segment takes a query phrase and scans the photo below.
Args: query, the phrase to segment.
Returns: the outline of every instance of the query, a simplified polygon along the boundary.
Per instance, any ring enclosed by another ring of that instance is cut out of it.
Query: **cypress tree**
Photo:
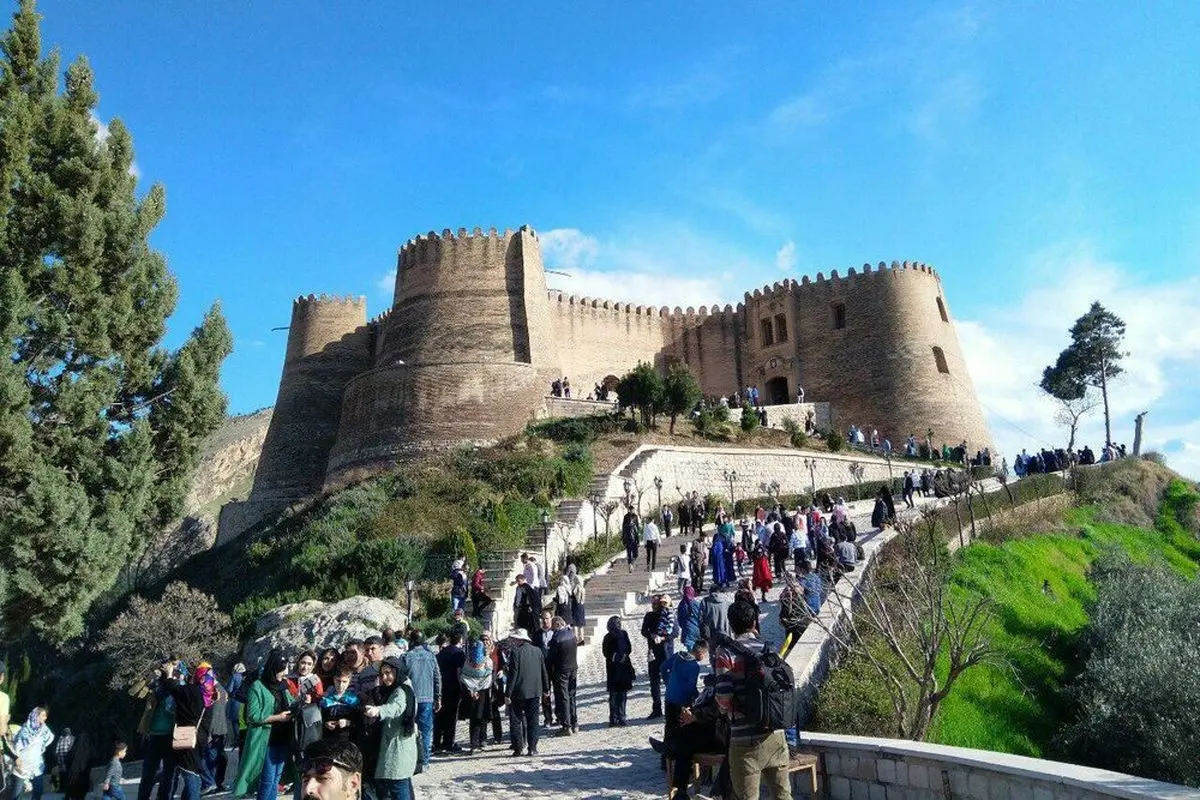
[[[219,368],[233,343],[217,304],[176,353],[160,345],[178,290],[162,255],[151,248],[147,239],[165,213],[165,190],[156,184],[139,200],[132,168],[134,154],[130,133],[115,119],[102,138],[95,111],[98,100],[90,66],[82,56],[69,66],[60,92],[58,54],[43,57],[34,0],[23,0],[0,46],[0,334],[9,352],[0,364],[0,636],[9,640],[30,629],[58,642],[79,633],[91,602],[115,583],[120,569],[142,550],[151,533],[177,516],[203,439],[224,419],[226,402],[218,384]]]

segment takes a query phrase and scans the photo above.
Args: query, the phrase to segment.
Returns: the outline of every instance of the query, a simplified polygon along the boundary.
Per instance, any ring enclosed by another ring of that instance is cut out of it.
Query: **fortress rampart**
[[[520,431],[543,407],[551,380],[569,376],[575,397],[586,397],[597,384],[609,384],[642,360],[664,370],[674,363],[688,364],[709,396],[757,386],[763,405],[794,404],[799,386],[808,401],[829,402],[838,428],[853,424],[876,429],[899,448],[905,436],[933,429],[935,443],[966,441],[972,450],[991,446],[991,438],[964,362],[937,272],[923,263],[904,261],[784,281],[746,293],[742,303],[685,308],[651,307],[569,295],[548,289],[537,234],[526,226],[516,231],[449,229],[415,237],[399,248],[392,308],[368,323],[363,300],[308,296],[295,302],[278,398],[250,502],[269,511],[408,458],[462,444],[491,442]],[[245,507],[230,518],[254,517]]]

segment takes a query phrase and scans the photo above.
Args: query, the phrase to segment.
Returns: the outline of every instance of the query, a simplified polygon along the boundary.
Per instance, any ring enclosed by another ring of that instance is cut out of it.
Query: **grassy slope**
[[[1053,755],[1052,740],[1070,712],[1063,690],[1075,671],[1075,638],[1087,620],[1085,606],[1095,593],[1087,578],[1088,567],[1108,548],[1121,548],[1138,562],[1161,558],[1184,575],[1195,577],[1200,561],[1200,542],[1180,530],[1159,531],[1097,521],[1094,507],[1070,510],[1064,520],[1064,532],[1011,541],[998,546],[975,544],[961,551],[952,578],[959,590],[990,595],[997,602],[997,618],[991,636],[1010,665],[1004,668],[985,665],[964,674],[942,706],[930,738],[935,742],[1036,756]],[[1049,580],[1050,592],[1043,592],[1043,581]]]

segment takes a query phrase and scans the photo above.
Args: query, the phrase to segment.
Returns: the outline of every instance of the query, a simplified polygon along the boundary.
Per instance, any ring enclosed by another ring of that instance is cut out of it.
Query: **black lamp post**
[[[657,513],[661,516],[662,508],[662,489],[664,482],[660,476],[656,476],[652,479],[657,492]]]
[[[410,579],[406,581],[405,586],[407,598],[407,605],[408,623],[411,627],[412,621],[412,600],[415,584],[413,580]]]
[[[594,491],[589,493],[588,498],[593,510],[593,538],[598,538],[598,506],[604,499],[604,495],[599,492]]]
[[[723,475],[725,479],[729,484],[731,505],[729,512],[731,515],[735,513],[734,509],[736,505],[736,501],[734,495],[734,484],[738,477],[736,471],[723,470]]]
[[[809,471],[812,502],[815,504],[815,470],[817,466],[817,460],[810,458],[805,458],[803,463],[805,468]]]
[[[548,509],[542,511],[541,520],[544,535],[543,550],[543,573],[547,579],[549,577],[548,548],[550,526],[552,517]]]

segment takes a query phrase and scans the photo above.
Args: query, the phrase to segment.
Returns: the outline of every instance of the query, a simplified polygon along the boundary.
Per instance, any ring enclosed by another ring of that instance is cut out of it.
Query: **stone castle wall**
[[[718,395],[755,385],[765,405],[792,404],[801,385],[808,399],[830,404],[832,426],[876,428],[898,448],[906,436],[934,428],[934,443],[966,441],[973,451],[992,443],[961,353],[936,271],[922,264],[901,263],[781,283],[752,292],[737,307],[655,308],[569,296],[548,290],[537,235],[526,226],[517,231],[446,231],[413,238],[400,249],[392,309],[368,325],[363,299],[300,298],[295,304],[278,400],[249,503],[270,510],[387,467],[399,460],[457,445],[488,443],[516,433],[543,412],[550,381],[565,374],[578,398],[644,360],[663,370],[678,362],[690,366],[706,394]]]

